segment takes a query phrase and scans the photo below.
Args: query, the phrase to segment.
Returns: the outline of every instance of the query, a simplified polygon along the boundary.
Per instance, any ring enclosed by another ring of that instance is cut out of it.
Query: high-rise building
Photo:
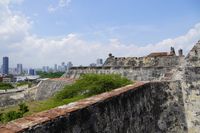
[[[103,59],[97,59],[96,65],[98,66],[102,66],[103,64]]]
[[[2,75],[2,66],[3,68],[2,64],[0,68],[0,72]]]
[[[17,74],[22,74],[23,73],[23,69],[22,64],[17,64]]]
[[[33,69],[29,69],[29,75],[35,75],[35,70]]]
[[[65,62],[62,62],[61,65],[62,69],[61,67],[61,70],[63,73],[66,69]]]
[[[59,65],[58,67],[58,71],[61,72],[62,70],[62,66]]]
[[[64,66],[65,66],[65,62],[62,62],[61,65]]]
[[[67,71],[72,67],[73,67],[72,61],[71,63],[70,60],[67,64]]]
[[[9,58],[7,57],[3,57],[3,62],[2,73],[6,75],[10,74],[9,73]]]
[[[42,70],[43,68],[43,72],[49,72],[49,66],[43,66]]]
[[[54,71],[57,72],[58,71],[58,67],[56,63],[54,66]]]
[[[91,63],[90,66],[91,67],[96,67],[96,64],[95,63]]]

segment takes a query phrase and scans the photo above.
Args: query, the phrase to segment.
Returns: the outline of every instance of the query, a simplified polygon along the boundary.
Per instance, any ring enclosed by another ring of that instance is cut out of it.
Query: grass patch
[[[0,82],[0,90],[4,90],[13,89],[14,87],[12,84],[8,83],[4,83]]]
[[[132,81],[128,80],[128,79],[115,74],[99,74],[101,75],[95,74],[85,74],[87,75],[82,75],[74,84],[66,86],[62,90],[58,92],[52,97],[46,100],[40,101],[38,101],[26,102],[26,105],[28,105],[29,111],[24,115],[29,115],[34,113],[39,112],[53,108],[59,106],[66,104],[82,99],[95,95],[108,91],[127,85],[132,83]],[[16,110],[17,107],[16,106],[5,109],[1,110],[1,111],[5,112],[12,111]]]

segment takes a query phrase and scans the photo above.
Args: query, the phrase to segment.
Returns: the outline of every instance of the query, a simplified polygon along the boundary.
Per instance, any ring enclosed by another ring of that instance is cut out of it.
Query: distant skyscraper
[[[23,69],[22,64],[17,64],[17,74],[22,74],[23,73]]]
[[[62,69],[60,70],[64,72],[66,68],[65,63],[66,62],[63,62],[61,63]]]
[[[67,72],[72,66],[73,68],[73,66],[72,62],[68,62],[67,65]]]
[[[3,66],[1,65],[0,72],[2,75],[2,68]]]
[[[58,67],[56,63],[54,66],[54,71],[56,72],[58,69]]]
[[[43,72],[49,72],[49,66],[43,66],[42,70],[43,68]]]
[[[2,72],[3,74],[7,74],[8,76],[9,72],[9,58],[7,57],[3,57],[3,65],[2,70],[3,68]]]
[[[59,72],[62,71],[62,66],[58,66],[58,70]]]
[[[90,66],[91,67],[96,67],[96,64],[95,63],[91,63]]]
[[[29,75],[35,75],[35,70],[33,69],[29,69]]]
[[[61,65],[64,66],[65,66],[65,62],[62,62]]]
[[[103,59],[97,59],[96,65],[98,66],[102,66],[103,64]]]

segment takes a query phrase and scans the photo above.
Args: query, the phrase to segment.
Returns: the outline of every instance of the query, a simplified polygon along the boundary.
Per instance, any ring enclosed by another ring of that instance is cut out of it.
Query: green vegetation
[[[0,90],[5,90],[12,89],[15,88],[11,85],[13,84],[5,83],[1,83],[0,81]]]
[[[16,119],[23,117],[24,114],[29,111],[28,106],[27,107],[25,103],[22,103],[18,105],[19,107],[18,111],[10,111],[6,113],[0,113],[0,123],[5,123],[10,121]]]
[[[88,97],[94,95],[99,94],[103,92],[109,91],[116,88],[123,86],[124,86],[131,83],[131,81],[118,75],[114,74],[107,75],[103,74],[100,75],[96,74],[89,74],[85,75],[82,75],[79,80],[75,81],[77,82],[69,86],[67,86],[61,91],[56,94],[55,97],[56,100],[64,100],[79,97]]]
[[[74,84],[64,87],[63,90],[62,90],[57,93],[52,97],[46,100],[40,101],[27,102],[27,105],[29,105],[29,112],[24,115],[27,115],[45,110],[46,110],[62,105],[92,96],[98,94],[118,88],[132,83],[131,81],[119,75],[113,74],[99,74],[101,75],[95,74],[85,74],[87,75],[82,75]],[[17,107],[13,107],[11,108],[5,109],[4,112],[9,112],[14,111],[18,108]]]
[[[121,75],[111,74],[85,74],[87,75],[82,75],[74,84],[70,85],[69,85],[65,87],[51,98],[50,99],[38,102],[34,102],[34,106],[32,111],[30,108],[31,112],[38,112],[44,110],[45,110],[58,106],[66,104],[82,99],[98,94],[115,89],[116,88],[124,86],[132,83],[131,81],[126,78],[119,76]]]
[[[47,72],[37,71],[37,74],[42,78],[57,78],[61,77],[64,73],[65,72],[48,72],[50,73]]]
[[[32,86],[32,83],[27,81],[22,81],[24,82],[18,82],[16,85],[17,87],[25,85],[29,85],[27,86],[30,87]]]

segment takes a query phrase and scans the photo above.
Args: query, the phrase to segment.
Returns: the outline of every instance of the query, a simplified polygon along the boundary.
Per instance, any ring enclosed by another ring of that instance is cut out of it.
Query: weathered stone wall
[[[199,133],[200,129],[200,41],[198,41],[198,42],[191,50],[186,58],[184,73],[184,77],[182,83],[183,92],[184,100],[185,113],[187,121],[188,131],[192,133]]]
[[[184,58],[183,56],[164,56],[158,57],[160,56],[156,57],[117,57],[111,56],[107,58],[104,64],[104,66],[125,66],[142,67],[154,67],[152,66],[157,67],[155,66],[160,67],[162,66],[163,67],[169,66],[167,67],[173,67],[180,64],[180,60]]]
[[[93,67],[88,67],[82,68],[84,67],[75,67],[71,69],[64,75],[64,77],[77,78],[82,74],[90,73],[103,74],[119,74],[125,77],[126,77],[131,80],[144,81],[146,81],[159,80],[165,76],[165,72],[166,73],[173,69],[174,68],[168,67],[114,67]]]
[[[9,92],[4,94],[0,94],[0,107],[4,107],[13,105],[17,105],[17,104],[22,102],[25,101],[33,100],[34,99],[37,87],[36,85],[35,87],[26,89],[26,90],[14,92],[13,93]]]
[[[138,83],[117,89],[110,92],[105,93],[95,96],[73,103],[49,110],[45,112],[38,113],[31,116],[16,120],[0,128],[0,132],[24,132],[53,133],[60,133],[58,132],[67,133],[156,133],[171,132],[182,133],[187,132],[187,126],[185,116],[184,114],[183,99],[181,91],[180,82],[152,82],[150,83]]]
[[[110,73],[120,74],[123,76],[128,78],[128,79],[140,81],[145,81],[160,80],[165,77],[165,74],[171,71],[178,66],[180,66],[183,61],[184,61],[184,57],[182,56],[166,56],[162,57],[138,57],[140,58],[132,57],[125,57],[127,58],[119,57],[109,57],[106,61],[103,67],[73,67],[62,76],[64,77],[77,78],[82,74],[90,73],[94,73],[101,74],[101,73],[106,74],[112,74]]]
[[[188,55],[178,68],[177,66],[172,73],[173,73],[172,78],[172,80],[180,80],[181,82],[183,98],[185,111],[185,114],[187,122],[188,132],[191,133],[199,133],[200,129],[200,40],[193,48],[189,53]]]
[[[4,90],[0,90],[0,95],[3,94],[9,93],[13,93],[23,91],[27,89],[28,89],[28,85],[22,85],[24,86],[20,86],[16,88],[12,89]]]
[[[64,88],[64,86],[72,83],[74,81],[70,79],[66,80],[54,80],[48,79],[50,80],[46,80],[42,82],[41,83],[38,87],[36,92],[34,100],[43,100],[48,98],[55,94],[56,92]]]
[[[187,62],[188,62],[187,65],[191,67],[200,67],[200,39],[188,54],[186,58]]]
[[[56,92],[60,90],[66,85],[70,84],[74,81],[70,79],[62,80],[52,80],[48,79],[50,80],[45,80],[40,82],[37,86],[30,88],[25,89],[25,90],[14,92],[9,92],[4,94],[0,94],[0,107],[5,107],[11,105],[15,105],[19,103],[24,101],[37,100],[43,100],[52,96]]]

